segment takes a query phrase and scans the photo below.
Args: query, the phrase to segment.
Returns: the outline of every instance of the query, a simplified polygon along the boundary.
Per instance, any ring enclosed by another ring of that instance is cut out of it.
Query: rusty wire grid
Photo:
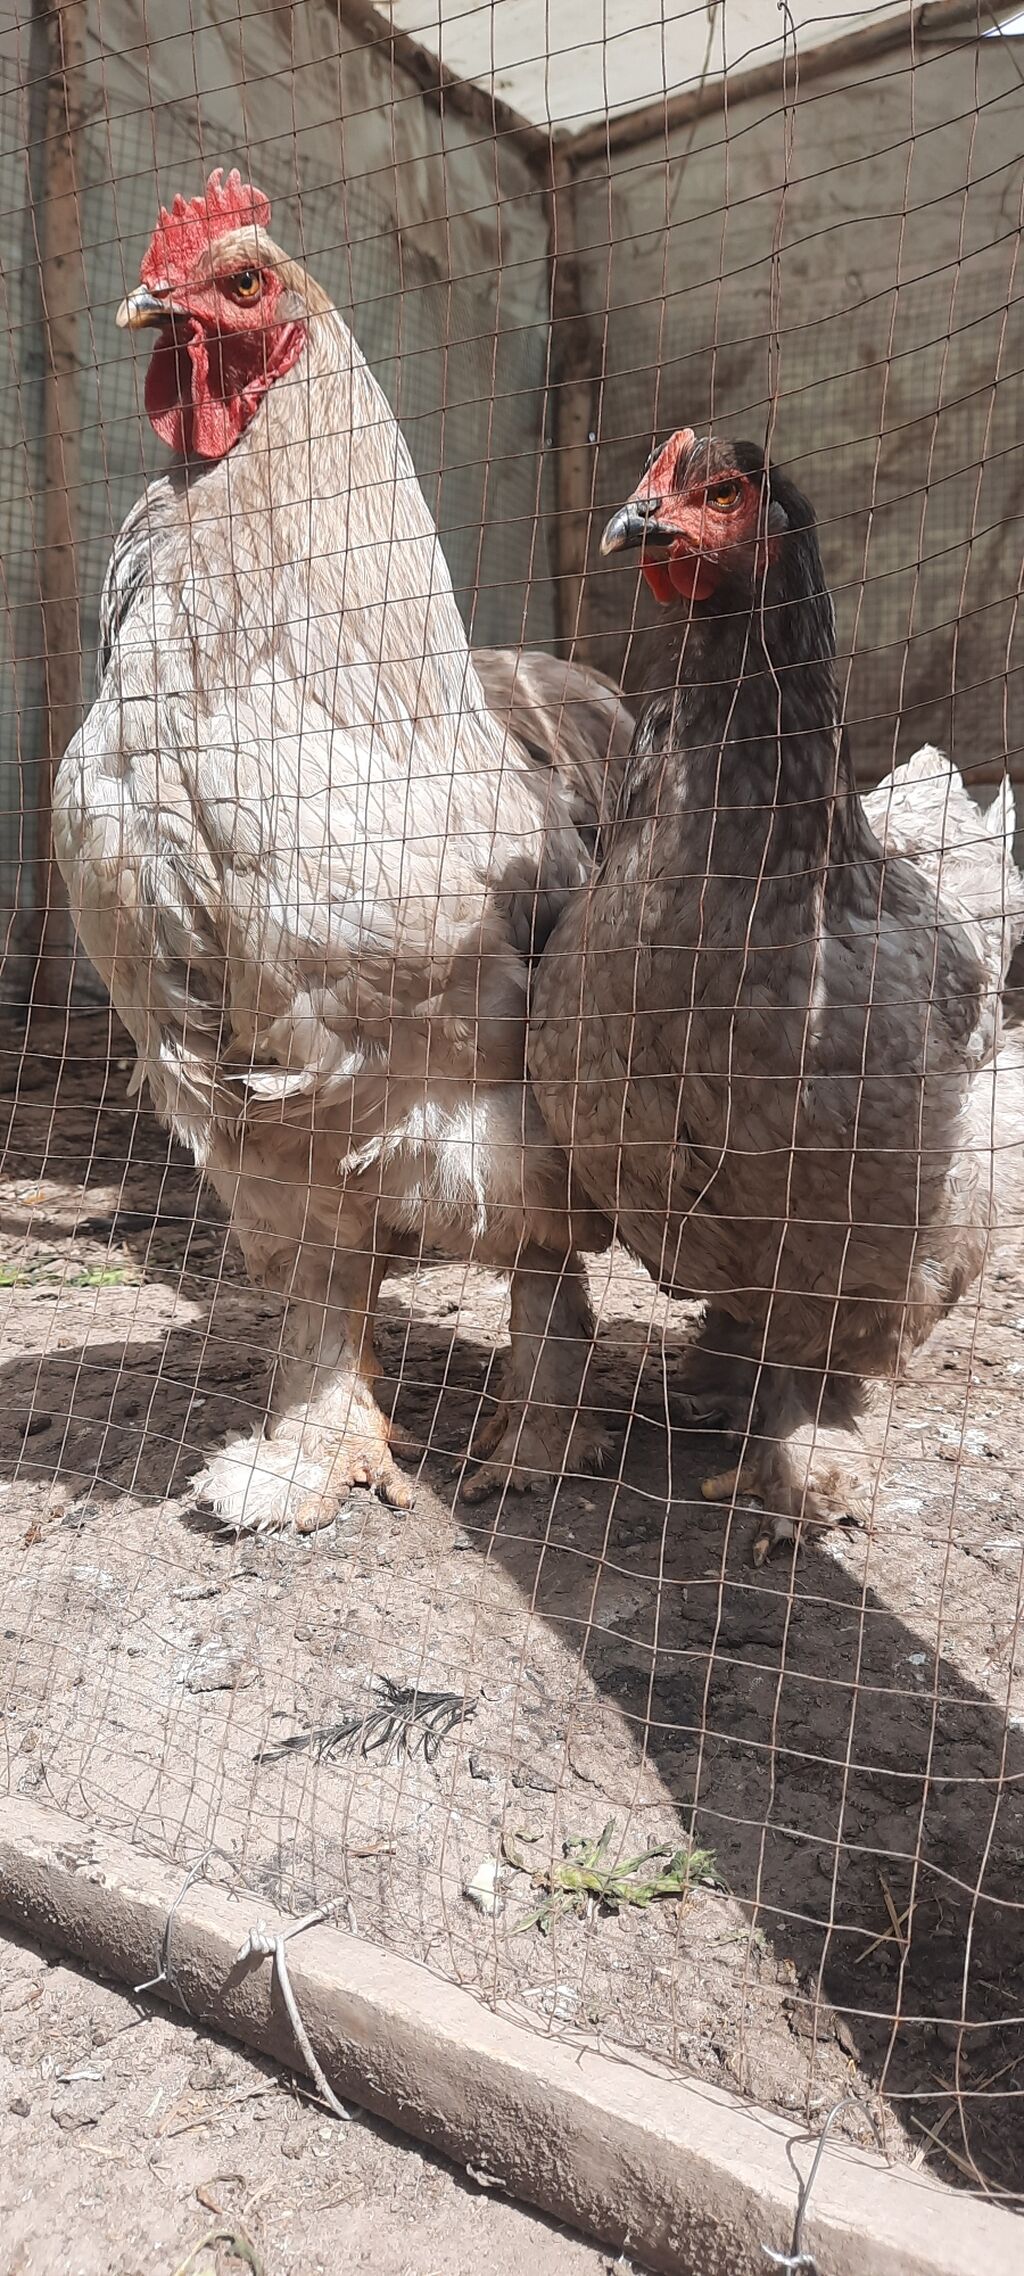
[[[700,1295],[670,1298],[621,1246],[587,1259],[598,1336],[581,1395],[608,1451],[476,1503],[468,1444],[501,1404],[508,1292],[499,1272],[409,1216],[406,1254],[378,1297],[377,1352],[409,1510],[355,1488],[327,1527],[230,1533],[196,1485],[238,1433],[261,1433],[285,1330],[280,1288],[252,1284],[217,1195],[133,1080],[135,1049],[86,959],[74,965],[49,838],[48,754],[94,684],[100,591],[116,530],[167,452],[145,417],[148,347],[114,330],[163,203],[198,197],[213,167],[237,167],[271,199],[273,236],[318,281],[353,332],[405,434],[472,644],[573,657],[622,681],[629,704],[674,685],[679,639],[630,563],[600,558],[600,533],[672,431],[686,425],[761,440],[814,501],[837,617],[838,677],[857,775],[866,787],[928,741],[948,750],[983,802],[1021,765],[1019,397],[1024,341],[1019,255],[1024,43],[951,0],[877,22],[787,23],[782,51],[746,53],[723,8],[652,8],[646,61],[630,32],[628,108],[617,95],[619,16],[605,10],[602,116],[558,106],[560,36],[520,59],[549,112],[524,122],[496,79],[437,69],[414,9],[193,0],[186,23],[165,24],[149,0],[4,0],[0,12],[0,285],[2,289],[0,912],[3,922],[0,1468],[3,1766],[6,1783],[300,1913],[348,1898],[360,1931],[556,2031],[586,2031],[817,2124],[839,2103],[850,2135],[869,2142],[868,2100],[892,2157],[1014,2203],[1024,2195],[1024,1682],[1022,1678],[1024,1253],[1018,1228],[867,1415],[860,1458],[869,1518],[752,1564],[757,1517],[741,1490],[710,1503],[700,1485],[736,1456],[682,1410]],[[335,659],[376,677],[368,748],[395,718],[388,654],[416,670],[416,736],[435,732],[422,590],[403,652],[379,627],[403,602],[393,499],[380,492],[377,649]],[[272,1134],[264,1150],[264,1230],[293,1226],[290,1276],[331,1250]],[[265,854],[280,745],[268,686],[255,768],[228,793]],[[699,13],[701,77],[681,94],[667,76],[673,28]],[[222,643],[221,715],[253,700],[254,673],[231,636]],[[364,834],[417,860],[397,781]],[[405,891],[366,862],[360,889],[384,925]],[[229,510],[225,584],[249,574],[248,534]],[[355,450],[336,525],[372,480]],[[450,846],[470,830],[453,780],[444,813]],[[251,944],[230,984],[260,1001]],[[331,613],[314,582],[307,636]]]

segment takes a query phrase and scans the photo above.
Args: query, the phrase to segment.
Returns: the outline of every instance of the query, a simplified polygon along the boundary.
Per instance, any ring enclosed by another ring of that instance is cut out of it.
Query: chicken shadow
[[[452,1468],[487,1390],[493,1350],[457,1320],[431,1320],[428,1280],[410,1306],[390,1301],[380,1342],[402,1426],[420,1432],[427,1446],[423,1475],[457,1516],[462,1542],[501,1564],[531,1608],[580,1653],[591,1682],[657,1770],[685,1831],[714,1852],[721,1878],[799,1991],[788,2007],[797,2036],[838,2039],[855,2066],[850,2088],[880,2089],[920,2126],[923,2153],[950,2181],[1024,2193],[1024,1901],[1024,1737],[936,1646],[934,1615],[915,1624],[862,1577],[864,1556],[814,1546],[756,1571],[749,1560],[753,1518],[704,1503],[699,1480],[728,1459],[721,1439],[672,1427],[661,1363],[645,1362],[637,1331],[611,1317],[599,1346],[593,1394],[617,1433],[617,1456],[603,1480],[566,1480],[533,1500],[466,1506]],[[104,1124],[105,1077],[90,1160],[124,1199],[110,1214],[109,1242],[175,1291],[193,1264],[206,1295],[189,1324],[12,1355],[0,1364],[0,1478],[60,1482],[102,1502],[131,1489],[153,1500],[182,1495],[208,1452],[263,1412],[272,1308],[226,1275],[224,1229],[197,1198],[194,1175],[145,1115]],[[74,1153],[51,1100],[35,1136],[31,1088],[6,1157],[30,1177]],[[977,1545],[948,1550],[946,1588],[969,1600]],[[401,1516],[371,1505],[379,1537],[400,1536]],[[909,1600],[915,1595],[914,1540],[901,1568]],[[684,1347],[683,1325],[665,1363],[670,1386]],[[878,1524],[897,1526],[882,1490]],[[1014,1646],[1014,1607],[1007,1587],[1009,1654]]]
[[[1024,1733],[936,1647],[936,1615],[923,1614],[920,1630],[863,1578],[865,1535],[752,1566],[753,1513],[708,1507],[699,1482],[730,1458],[720,1437],[666,1424],[662,1364],[638,1371],[634,1398],[622,1397],[631,1356],[610,1319],[597,1369],[619,1450],[611,1480],[564,1481],[551,1496],[458,1514],[480,1554],[501,1562],[534,1612],[579,1646],[591,1682],[630,1727],[637,1752],[656,1766],[686,1833],[714,1854],[723,1882],[801,1989],[787,2011],[797,2039],[836,2039],[858,2068],[850,2088],[883,2090],[918,2131],[924,2155],[951,2181],[1024,2195]],[[989,1526],[963,1529],[964,1545],[944,1550],[947,1588],[969,1593]],[[1020,1646],[1012,1580],[1021,1560],[994,1549],[1008,1585],[1002,1679]],[[902,1561],[908,1596],[916,1593],[914,1536]],[[881,1488],[876,1525],[899,1525]],[[683,1371],[683,1329],[665,1372]]]

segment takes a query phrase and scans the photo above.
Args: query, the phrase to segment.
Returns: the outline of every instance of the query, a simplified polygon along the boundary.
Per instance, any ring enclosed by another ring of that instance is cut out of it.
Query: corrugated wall
[[[235,0],[203,0],[186,11],[142,7],[137,0],[90,0],[88,61],[78,161],[87,288],[80,323],[82,484],[79,506],[84,643],[92,644],[96,603],[113,532],[162,451],[140,411],[146,356],[114,329],[114,309],[136,274],[161,200],[198,191],[212,166],[238,164],[272,197],[274,233],[307,263],[345,313],[398,412],[442,534],[462,608],[478,640],[551,642],[554,626],[541,443],[548,340],[547,212],[526,158],[510,139],[449,109],[443,119],[388,54],[344,29],[328,0],[240,11]],[[0,564],[3,576],[0,676],[0,917],[12,909],[40,726],[37,531],[42,346],[34,220],[26,193],[38,43],[32,57],[28,0],[0,9],[0,245],[3,384],[0,388]]]
[[[594,373],[595,505],[582,621],[592,659],[637,681],[655,667],[649,642],[629,640],[629,623],[654,624],[654,604],[637,603],[633,569],[598,563],[595,546],[606,515],[639,479],[653,434],[714,419],[721,432],[762,440],[774,399],[774,450],[817,505],[845,654],[852,655],[849,712],[859,767],[873,777],[927,737],[954,748],[958,762],[998,768],[1005,748],[1022,775],[1021,640],[1017,606],[1024,484],[1020,444],[1024,309],[1018,252],[1024,130],[1024,43],[987,39],[903,48],[817,76],[784,106],[777,91],[738,101],[632,147],[593,152],[577,169],[574,220]]]

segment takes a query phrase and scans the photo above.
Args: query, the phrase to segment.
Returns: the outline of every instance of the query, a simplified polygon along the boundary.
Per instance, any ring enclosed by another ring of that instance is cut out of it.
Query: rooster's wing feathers
[[[607,683],[553,660],[487,651],[485,688],[504,727],[522,722],[529,687],[531,737],[548,786],[532,821],[494,860],[493,816],[477,813],[476,776],[444,788],[444,811],[413,761],[413,723],[380,719],[339,728],[309,682],[255,671],[244,688],[203,702],[178,687],[126,696],[137,665],[172,653],[158,586],[136,621],[131,608],[153,571],[153,523],[141,509],[128,518],[107,576],[103,628],[110,678],[67,756],[59,849],[96,962],[109,982],[166,1112],[235,1117],[242,1085],[248,1120],[297,1092],[329,1085],[333,1110],[359,1078],[361,1118],[375,1059],[395,1083],[415,1071],[415,1035],[442,972],[451,1010],[453,943],[496,922],[488,960],[466,959],[466,1035],[448,1037],[452,1068],[485,1050],[500,1065],[502,1013],[518,960],[543,941],[586,865],[583,845],[565,811],[598,825],[598,784],[613,783],[631,723]],[[510,783],[523,764],[523,749],[507,740]],[[385,774],[379,753],[390,736],[395,765]],[[383,1093],[371,1078],[375,1111]],[[562,737],[570,755],[563,778]]]
[[[564,663],[541,652],[482,649],[474,651],[474,662],[490,711],[506,724],[538,766],[554,770],[569,793],[572,822],[592,847],[602,826],[615,813],[635,723],[613,681],[590,668]]]

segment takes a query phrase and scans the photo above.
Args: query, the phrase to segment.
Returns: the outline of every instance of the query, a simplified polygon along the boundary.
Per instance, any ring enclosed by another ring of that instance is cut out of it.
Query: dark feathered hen
[[[584,1188],[664,1286],[709,1301],[694,1413],[720,1409],[751,1434],[741,1472],[708,1483],[712,1496],[747,1488],[769,1509],[759,1555],[803,1518],[827,1524],[852,1510],[851,1483],[832,1469],[797,1462],[792,1435],[804,1422],[854,1423],[868,1379],[889,1377],[981,1270],[998,1175],[1022,1163],[1023,1095],[1018,1064],[999,1056],[999,993],[1013,944],[1024,929],[1024,889],[1011,857],[1013,806],[1007,789],[988,824],[939,755],[922,752],[864,804],[856,793],[837,707],[833,614],[809,503],[752,445],[699,439],[688,429],[674,436],[605,534],[605,551],[642,544],[644,574],[661,601],[683,603],[667,688],[643,712],[606,856],[589,889],[558,921],[534,985],[530,1062],[537,1098]]]

